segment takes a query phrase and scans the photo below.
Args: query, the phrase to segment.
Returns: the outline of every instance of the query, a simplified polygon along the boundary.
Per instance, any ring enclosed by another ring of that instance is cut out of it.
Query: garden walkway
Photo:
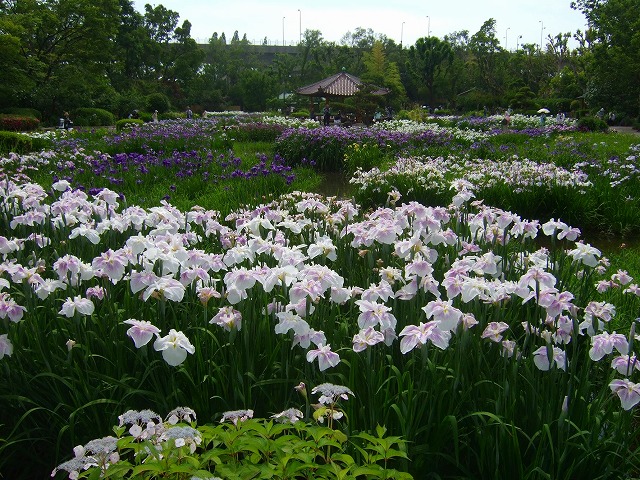
[[[629,133],[631,134],[640,135],[640,131],[636,130],[632,127],[624,126],[615,126],[610,129],[619,133]]]

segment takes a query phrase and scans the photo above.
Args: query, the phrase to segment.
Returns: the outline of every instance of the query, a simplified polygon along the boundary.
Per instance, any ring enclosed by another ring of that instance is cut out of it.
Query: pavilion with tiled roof
[[[352,96],[359,92],[365,84],[357,77],[343,71],[314,83],[298,89],[297,93],[301,95],[320,97],[347,97]],[[385,95],[391,91],[386,88],[378,87],[374,87],[370,93],[377,95]]]

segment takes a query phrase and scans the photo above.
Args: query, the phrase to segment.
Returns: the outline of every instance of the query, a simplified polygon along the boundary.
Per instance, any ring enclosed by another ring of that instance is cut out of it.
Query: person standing
[[[158,121],[158,110],[155,110],[152,115],[152,121],[153,123],[157,123]]]
[[[193,117],[193,113],[189,106],[187,106],[186,113],[186,118],[188,119],[192,119]]]
[[[323,122],[324,126],[328,126],[330,122],[330,109],[328,104],[326,104],[323,111]]]
[[[546,114],[545,112],[541,112],[540,117],[540,126],[543,127],[545,126],[546,122]]]

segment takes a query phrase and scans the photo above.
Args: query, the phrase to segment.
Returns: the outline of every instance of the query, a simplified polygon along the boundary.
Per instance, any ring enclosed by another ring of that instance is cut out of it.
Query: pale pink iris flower
[[[543,346],[533,352],[533,359],[536,367],[542,371],[547,371],[555,364],[560,370],[566,370],[566,353],[557,347]],[[551,348],[551,351],[548,349]]]
[[[68,297],[66,301],[63,304],[59,314],[63,315],[69,318],[72,318],[76,312],[82,315],[91,315],[94,311],[95,307],[91,300],[84,298],[80,296],[75,296],[74,298]]]
[[[225,306],[220,308],[218,312],[208,323],[219,325],[227,331],[236,330],[240,331],[242,326],[242,316],[240,312],[236,310],[231,306]]]
[[[319,370],[323,371],[331,367],[334,367],[339,364],[340,358],[338,354],[331,351],[330,345],[319,345],[317,349],[311,350],[307,352],[306,358],[309,363],[311,363],[316,359],[318,360]]]
[[[625,355],[629,353],[628,351],[629,347],[627,339],[624,335],[614,332],[610,334],[606,332],[592,336],[592,346],[589,352],[590,358],[594,361],[598,361],[604,357],[604,356],[612,353],[614,348],[621,354]]]
[[[488,338],[493,341],[497,343],[501,342],[503,337],[502,333],[508,329],[509,325],[504,322],[490,322],[486,327],[481,336],[481,338]]]
[[[429,341],[442,350],[444,350],[448,347],[451,336],[450,330],[441,330],[439,321],[434,320],[426,323],[421,323],[417,326],[413,325],[406,326],[400,333],[399,336],[403,337],[400,343],[400,347],[401,353],[406,354],[417,346],[423,346]]]
[[[614,393],[620,398],[622,406],[624,410],[629,410],[640,402],[640,384],[631,382],[629,379],[617,379],[612,381],[609,385],[613,393]]]
[[[146,301],[151,297],[157,297],[177,302],[181,302],[184,296],[185,290],[185,286],[180,283],[179,281],[172,278],[160,277],[154,281],[147,287],[142,296],[143,300]]]
[[[1,335],[0,336],[0,361],[5,355],[7,356],[11,356],[13,352],[13,346],[10,340],[9,339],[7,334],[3,334]]]
[[[439,300],[432,301],[422,308],[427,317],[439,322],[439,329],[444,330],[455,331],[463,315],[462,311],[452,306],[450,299],[446,301],[438,299]]]
[[[373,327],[369,326],[356,334],[353,338],[353,348],[354,352],[359,352],[363,351],[367,348],[381,342],[384,342],[385,338],[384,334],[374,329]]]
[[[152,322],[133,319],[128,319],[122,323],[132,325],[127,331],[127,335],[133,339],[136,348],[140,348],[148,343],[154,336],[158,337],[160,333],[160,329],[159,329],[150,323]]]

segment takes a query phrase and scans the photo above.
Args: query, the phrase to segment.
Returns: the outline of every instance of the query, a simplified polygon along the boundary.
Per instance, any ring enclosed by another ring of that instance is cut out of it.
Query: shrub
[[[145,120],[141,119],[132,119],[126,118],[128,119],[122,119],[117,121],[115,125],[116,129],[116,131],[120,131],[126,128],[130,128],[137,125],[143,125]]]
[[[70,478],[98,477],[148,479],[161,477],[184,478],[263,478],[356,478],[365,474],[367,478],[402,479],[412,480],[412,475],[391,468],[400,459],[407,459],[405,441],[397,437],[386,436],[386,429],[379,426],[374,435],[363,433],[350,438],[342,432],[323,425],[307,424],[301,421],[302,412],[292,408],[266,419],[253,419],[253,410],[239,410],[224,413],[222,424],[196,426],[195,413],[191,408],[178,407],[167,415],[165,422],[154,412],[129,410],[119,417],[120,425],[113,428],[118,438],[112,436],[93,440],[74,450],[75,457],[53,469],[52,477],[59,472],[67,472]],[[185,476],[173,477],[178,471]],[[130,424],[129,434],[124,434]]]
[[[159,119],[164,120],[176,120],[181,119],[185,117],[185,114],[182,112],[173,111],[169,111],[160,116]]]
[[[33,117],[39,120],[42,120],[42,115],[40,111],[36,109],[30,108],[22,108],[15,107],[3,109],[1,113],[15,115],[20,116]]]
[[[598,118],[591,116],[587,116],[582,118],[578,121],[578,127],[580,130],[596,132],[600,131],[603,132],[608,130],[608,126],[606,122]]]
[[[0,115],[0,130],[19,131],[30,131],[35,130],[40,126],[40,122],[37,118],[29,116],[7,115]]]
[[[44,147],[47,142],[43,139],[32,138],[28,136],[12,132],[0,131],[0,155],[4,155],[13,152],[13,153],[22,154],[38,150]]]
[[[104,126],[113,125],[115,121],[114,115],[110,112],[106,110],[97,108],[79,108],[73,111],[72,120],[75,126]]]
[[[573,101],[568,98],[555,98],[553,99],[548,99],[546,104],[551,111],[556,112],[568,112],[572,110]]]
[[[417,108],[414,108],[408,112],[409,119],[415,121],[424,121],[428,118],[429,114],[428,110],[424,108],[419,107],[415,107]]]
[[[171,106],[169,99],[166,95],[159,93],[155,93],[148,95],[145,99],[146,109],[151,112],[157,109],[159,113],[163,113],[168,112]]]
[[[143,107],[144,103],[142,99],[135,95],[129,94],[127,95],[117,95],[114,99],[111,106],[110,110],[116,114],[120,118],[127,118],[129,114],[135,110],[139,110]]]

